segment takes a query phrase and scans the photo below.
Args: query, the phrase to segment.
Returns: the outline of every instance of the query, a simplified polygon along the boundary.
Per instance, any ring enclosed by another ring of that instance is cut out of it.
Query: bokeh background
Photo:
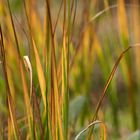
[[[69,39],[69,61],[70,65],[69,70],[69,91],[68,136],[70,140],[74,138],[78,132],[84,128],[90,123],[95,111],[95,109],[108,78],[118,58],[123,51],[130,46],[132,47],[124,56],[117,68],[98,113],[98,119],[104,122],[107,131],[106,134],[108,140],[116,140],[114,139],[129,140],[131,139],[136,140],[140,139],[140,110],[139,112],[140,104],[140,22],[140,4],[139,0],[72,0],[71,2],[71,14],[70,12],[71,22],[69,17],[66,18],[68,36],[65,37]],[[9,84],[15,107],[15,112],[18,123],[22,133],[22,138],[25,138],[27,133],[26,118],[26,109],[23,94],[23,89],[18,62],[18,58],[14,36],[7,4],[7,0],[0,0],[0,22],[3,32],[5,47],[5,51],[7,62],[7,67]],[[50,37],[45,30],[50,30],[45,17],[46,15],[46,6],[44,0],[27,0],[26,3],[32,34],[37,47],[41,63],[46,80],[49,93],[51,83],[49,79],[50,75],[48,67],[50,67],[48,51],[51,44]],[[29,46],[30,42],[30,35],[23,0],[9,0],[16,32],[17,33],[21,56],[30,55],[30,50]],[[56,64],[56,68],[59,72],[59,67],[62,53],[63,35],[63,22],[64,24],[63,5],[59,17],[58,15],[61,4],[61,0],[50,0],[50,8],[53,28],[55,26],[58,16],[59,18],[58,23],[56,28],[54,40],[55,44]],[[8,133],[7,122],[7,116],[8,112],[7,105],[7,89],[3,72],[3,66],[1,60],[0,67],[0,125],[1,133],[6,138]],[[36,94],[40,104],[40,109],[42,109],[43,103],[41,97],[35,58],[31,56],[31,60],[33,72],[33,80]],[[99,124],[94,129],[94,135],[95,139],[100,139]],[[26,71],[25,73],[26,81],[29,89],[30,80]],[[79,139],[85,139],[86,132]],[[2,60],[2,54],[0,58]],[[59,90],[61,93],[61,88]]]

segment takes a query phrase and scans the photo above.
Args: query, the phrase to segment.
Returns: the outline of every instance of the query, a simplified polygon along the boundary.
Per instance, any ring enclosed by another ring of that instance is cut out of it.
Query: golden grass
[[[139,13],[138,9],[132,8],[132,26],[134,29],[134,42],[130,43],[130,25],[127,11],[128,9],[124,0],[116,0],[116,4],[110,5],[109,1],[105,0],[99,4],[98,0],[80,2],[76,0],[64,0],[60,1],[59,6],[56,11],[52,10],[54,4],[58,5],[57,1],[44,0],[40,2],[36,0],[21,1],[21,8],[19,13],[12,9],[12,1],[8,0],[0,0],[0,49],[0,70],[2,69],[0,81],[0,85],[4,84],[0,98],[4,99],[3,103],[7,113],[1,113],[4,118],[4,122],[0,123],[0,133],[4,139],[15,140],[27,139],[28,140],[33,139],[63,140],[84,138],[83,133],[89,129],[85,139],[89,140],[96,138],[96,132],[92,133],[95,124],[100,123],[100,139],[105,140],[108,138],[108,126],[105,119],[97,122],[99,109],[102,109],[102,105],[108,90],[112,90],[113,95],[109,95],[109,100],[114,99],[105,103],[105,108],[117,109],[116,112],[121,110],[116,106],[123,97],[117,97],[117,92],[120,90],[116,76],[114,81],[112,81],[117,69],[121,70],[117,76],[121,74],[123,78],[123,82],[127,89],[125,92],[128,92],[130,113],[134,131],[139,127],[136,110],[137,106],[135,92],[134,88],[136,83],[138,85],[140,77],[139,72],[140,67],[138,47],[134,47],[134,53],[126,52],[135,46],[139,46],[134,43],[139,43]],[[79,94],[85,99],[85,103],[81,105],[79,101],[75,107],[79,106],[83,106],[82,111],[79,109],[79,113],[73,121],[70,117],[75,111],[71,112],[69,105]],[[115,18],[118,23],[112,27],[106,24],[106,15],[113,21],[113,9],[117,14]],[[137,78],[132,77],[134,76],[133,68],[132,53],[134,57]],[[100,30],[102,21],[104,23],[106,31],[102,37]],[[118,32],[109,32],[107,29],[116,26]],[[113,59],[121,52],[119,58],[114,63]],[[97,77],[94,73],[98,73],[100,70],[99,79],[93,79]],[[99,91],[103,89],[100,96],[93,90]],[[120,118],[114,114],[111,114],[112,118]],[[99,97],[96,107],[94,101]],[[44,13],[39,13],[43,6]],[[88,126],[82,131],[80,131],[83,126]],[[95,85],[98,80],[100,85]],[[106,118],[106,112],[102,117]],[[118,122],[112,125],[119,125]],[[93,16],[96,11],[99,12]],[[140,3],[136,2],[137,6]],[[114,126],[114,129],[119,127]],[[111,34],[109,39],[107,37]],[[125,54],[127,56],[123,59]],[[0,113],[0,120],[2,118]],[[103,88],[103,82],[105,83]],[[129,44],[134,44],[130,46]]]

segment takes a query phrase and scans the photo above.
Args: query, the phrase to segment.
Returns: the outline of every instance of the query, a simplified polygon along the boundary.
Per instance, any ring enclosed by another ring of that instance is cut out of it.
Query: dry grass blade
[[[63,41],[62,56],[62,97],[63,109],[63,113],[64,129],[64,138],[67,139],[68,133],[68,58],[69,60],[68,56],[69,58],[68,53],[68,46],[69,42],[67,45],[66,27],[66,3],[67,5],[66,0],[63,0],[64,2],[63,19],[64,17],[63,22]]]
[[[38,76],[40,86],[41,90],[41,91],[43,102],[45,109],[45,113],[46,111],[46,107],[47,109],[46,102],[46,83],[44,74],[43,70],[39,56],[39,54],[34,41],[32,38],[34,52],[36,61],[36,65]]]
[[[120,62],[124,55],[131,47],[128,47],[127,49],[123,51],[117,60],[113,68],[107,81],[104,87],[103,91],[101,95],[98,103],[96,108],[95,113],[93,117],[92,121],[95,121],[97,117],[99,109],[100,108],[104,98],[106,94],[106,92],[113,78],[117,68]],[[93,125],[88,134],[87,139],[88,140],[90,139],[93,127],[95,126]]]
[[[24,58],[25,66],[28,72],[29,72],[30,82],[30,99],[32,99],[34,112],[34,116],[36,123],[36,125],[39,125],[41,135],[41,139],[44,139],[43,132],[44,134],[43,129],[43,127],[41,119],[39,105],[36,95],[35,90],[33,85],[32,76],[32,68],[31,63],[28,56],[24,56]]]
[[[13,19],[12,14],[10,7],[10,5],[9,0],[7,0],[9,12],[11,21],[14,34],[14,36],[16,44],[18,55],[18,60],[20,72],[22,82],[24,97],[25,104],[27,113],[28,121],[29,129],[30,133],[34,138],[33,126],[32,128],[33,122],[32,124],[33,117],[32,110],[29,97],[28,92],[27,84],[26,82],[23,66],[23,61],[21,57],[19,46],[18,40],[15,28]]]
[[[20,65],[20,70],[22,83],[24,96],[24,100],[27,113],[28,122],[30,134],[33,135],[34,138],[34,135],[33,132],[34,134],[33,129],[33,114],[31,105],[30,100],[28,93],[27,82],[26,84],[25,74],[23,68],[22,62],[20,62],[19,67]]]
[[[52,23],[50,7],[50,3],[49,0],[46,0],[46,5],[48,18],[50,26],[51,36],[52,45],[51,52],[51,59],[50,57],[51,61],[51,111],[52,127],[52,137],[54,140],[58,138],[58,134],[60,138],[62,140],[64,139],[63,136],[62,120],[61,117],[61,110],[59,102],[59,95],[58,84],[57,71],[56,62],[55,49],[54,36]],[[57,128],[57,124],[58,122],[58,126]],[[60,133],[57,133],[58,132]]]
[[[96,14],[90,18],[90,20],[86,23],[81,32],[81,35],[78,43],[77,44],[74,55],[70,63],[70,69],[72,68],[75,62],[77,56],[80,51],[81,47],[82,47],[81,42],[81,41],[83,38],[85,32],[90,24],[98,18],[107,12],[112,9],[117,9],[119,6],[119,4],[113,4],[115,5],[108,6],[104,9]],[[125,26],[124,23],[127,25],[126,21],[124,22],[121,21],[121,19],[125,20],[126,20],[126,16],[125,14],[126,14],[124,10],[124,8],[122,8],[122,5],[118,12],[121,12],[122,10],[123,14],[122,17],[123,15],[125,19],[121,18],[123,17],[118,18],[120,19],[120,21],[119,25],[122,26],[126,27],[124,28],[120,28],[125,30],[124,32],[128,33],[127,32],[129,31],[126,31],[126,28],[128,26]],[[130,7],[128,8],[133,7],[135,8],[140,6],[133,4],[126,4],[123,6]]]
[[[10,117],[10,120],[9,120],[11,124],[12,127],[10,131],[12,131],[10,132],[14,131],[14,135],[16,140],[20,140],[21,138],[20,131],[19,131],[16,118],[15,111],[14,106],[13,108],[14,105],[12,101],[13,101],[11,96],[9,94],[8,96],[8,109]]]
[[[28,56],[24,56],[24,63],[26,68],[29,73],[30,79],[30,98],[31,100],[32,92],[32,85],[33,87],[32,78],[32,67]]]
[[[3,70],[5,78],[7,90],[7,98],[8,108],[10,119],[14,132],[15,138],[19,140],[21,139],[21,137],[19,129],[17,124],[16,115],[15,113],[13,100],[11,95],[10,86],[8,80],[7,70],[6,65],[6,60],[4,47],[3,36],[1,26],[0,24],[0,45],[2,57],[3,61],[2,59],[3,69]]]
[[[87,29],[92,22],[101,16],[105,13],[112,9],[116,8],[119,6],[117,5],[112,5],[99,12],[90,18],[89,22],[88,20],[87,22],[83,28],[80,34],[80,38],[78,42],[76,47],[75,52],[70,63],[70,70],[72,68],[75,62],[75,60],[77,56],[80,52],[82,46],[81,43],[82,41],[80,40],[83,40],[84,35]],[[76,8],[75,10],[75,15],[76,13]]]
[[[55,55],[54,48],[54,37],[52,23],[51,16],[50,5],[50,1],[48,0],[46,0],[46,8],[48,20],[51,34],[51,41],[53,46],[52,47],[50,51],[51,52],[50,54],[51,70],[50,69],[51,73],[51,89],[50,93],[51,91],[50,100],[50,114],[51,126],[52,124],[51,129],[51,135],[52,139],[56,140],[57,136],[57,129],[56,124],[57,120],[56,115],[57,117],[56,113],[57,115],[56,110],[56,103],[55,96],[54,91],[55,93],[54,86],[54,65],[55,67],[54,61],[55,57],[53,56]]]
[[[101,138],[99,139],[103,140],[107,140],[107,132],[106,125],[103,123],[102,122],[100,126],[101,130],[100,128],[101,136]]]
[[[74,4],[74,0],[73,0],[71,10],[71,16],[72,14],[73,8],[74,6],[73,18],[72,23],[71,27],[72,25],[71,32],[71,41],[74,34],[74,26],[77,12],[77,0],[75,2],[75,6]]]
[[[21,57],[20,52],[18,40],[15,28],[13,19],[11,10],[9,0],[7,0],[9,12],[12,25],[15,39],[17,50],[19,59]]]
[[[34,85],[33,87],[33,94],[32,92],[33,96],[33,103],[34,113],[34,117],[37,125],[39,125],[40,133],[41,136],[40,136],[42,140],[44,139],[44,132],[43,125],[41,120],[41,116],[40,113],[41,115],[39,105],[35,90]]]
[[[78,140],[81,135],[91,127],[94,125],[98,124],[102,124],[103,125],[103,129],[102,127],[103,131],[104,139],[102,140],[106,140],[106,132],[105,128],[106,130],[104,123],[101,121],[97,120],[95,121],[90,124],[84,129],[78,133],[74,140]]]
[[[61,110],[59,101],[59,97],[58,82],[57,77],[56,64],[54,50],[52,50],[51,65],[51,79],[52,77],[51,82],[51,97],[52,101],[51,99],[52,111],[53,111],[52,114],[52,119],[54,123],[53,126],[54,124],[53,128],[52,128],[55,134],[57,132],[57,128],[55,131],[54,126],[56,126],[56,125],[58,121],[58,125],[60,137],[61,140],[65,139],[63,137],[62,121],[61,118],[61,113],[60,109]],[[57,116],[54,116],[55,115]]]
[[[54,35],[57,27],[57,26],[60,15],[61,9],[62,9],[63,1],[64,0],[61,0],[61,2],[59,10],[55,24],[53,32]]]
[[[80,53],[81,46],[82,48],[81,41],[82,39],[86,30],[92,22],[107,12],[112,9],[114,9],[118,8],[119,5],[118,4],[114,4],[114,5],[109,6],[104,9],[96,14],[90,18],[90,20],[86,23],[81,32],[81,34],[78,44],[77,42],[77,46],[75,50],[74,56],[73,56],[71,61],[70,64],[70,70],[72,68],[75,62],[75,60],[78,54],[79,51]],[[125,6],[131,8],[129,7],[134,7],[135,8],[136,7],[140,7],[138,5],[130,4],[125,4]]]

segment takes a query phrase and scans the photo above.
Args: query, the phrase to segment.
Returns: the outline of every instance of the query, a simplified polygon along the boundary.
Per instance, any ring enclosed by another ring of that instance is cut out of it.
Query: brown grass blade
[[[14,134],[16,139],[20,140],[21,138],[20,132],[17,124],[16,115],[15,111],[14,106],[13,100],[11,95],[10,86],[8,80],[7,68],[6,64],[6,60],[4,47],[3,36],[1,26],[0,24],[0,38],[1,36],[0,41],[0,48],[2,56],[3,71],[4,73],[5,79],[7,90],[7,102],[8,106],[9,116],[10,117],[9,120],[11,120],[12,128],[13,126]]]
[[[54,140],[58,137],[57,130],[59,133],[60,139],[63,140],[63,132],[62,123],[61,114],[61,110],[59,102],[60,102],[59,99],[58,81],[57,74],[56,60],[55,53],[55,48],[54,37],[53,30],[52,21],[51,17],[50,4],[49,0],[46,0],[46,3],[47,13],[51,30],[51,39],[52,43],[51,54],[51,107],[52,105],[51,111],[51,115],[52,119],[51,117],[53,123],[52,126],[52,137],[54,137]],[[58,122],[58,127],[56,127],[56,126]]]
[[[103,92],[102,92],[99,100],[96,108],[95,113],[92,119],[92,122],[96,120],[98,114],[99,108],[100,108],[104,98],[107,92],[107,90],[113,78],[119,64],[121,60],[125,54],[131,47],[128,47],[127,49],[123,51],[117,60],[112,70],[106,83],[104,87]],[[90,130],[88,134],[86,139],[89,140],[91,136],[92,130],[94,126],[93,126]]]
[[[18,40],[15,28],[13,19],[11,10],[9,0],[7,0],[8,8],[10,16],[12,26],[14,34],[16,44],[18,55],[18,57],[21,57],[19,46]]]
[[[61,0],[60,8],[59,9],[56,21],[54,27],[53,33],[54,35],[57,27],[58,21],[60,17],[60,13],[62,8],[63,2],[63,0]]]
[[[14,36],[16,44],[18,55],[18,60],[20,72],[22,82],[24,99],[27,113],[28,120],[29,130],[31,135],[33,131],[32,130],[32,123],[33,117],[32,110],[29,97],[28,92],[27,84],[26,82],[23,66],[23,61],[21,57],[19,46],[18,40],[16,32],[14,23],[11,10],[9,0],[7,0],[9,12],[11,21],[14,34]]]

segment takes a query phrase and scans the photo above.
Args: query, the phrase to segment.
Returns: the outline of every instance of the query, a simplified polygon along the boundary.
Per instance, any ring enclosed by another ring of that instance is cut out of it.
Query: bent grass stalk
[[[107,92],[107,90],[113,78],[119,64],[124,55],[131,47],[128,47],[127,49],[123,51],[117,60],[112,70],[106,83],[104,87],[103,92],[102,92],[99,100],[96,108],[95,113],[92,119],[92,122],[96,120],[97,118],[98,112],[102,104],[104,98]],[[91,134],[92,136],[92,131],[94,127],[94,124],[90,129],[86,139],[89,140],[90,140]]]
[[[106,140],[107,138],[106,133],[106,129],[105,124],[101,121],[97,120],[95,121],[90,124],[84,129],[77,134],[74,140],[78,140],[81,135],[86,131],[89,129],[91,128],[89,127],[93,127],[91,126],[98,124],[104,125],[100,127],[103,129],[103,136],[101,136],[101,138],[102,140]]]
[[[38,13],[38,7],[33,7],[38,4],[36,0],[27,1],[23,0],[23,6],[27,22],[24,27],[19,26],[25,33],[28,41],[29,49],[24,47],[25,52],[22,52],[22,44],[26,45],[26,42],[22,41],[22,36],[19,31],[15,26],[14,20],[9,1],[7,0],[8,7],[5,7],[5,11],[8,10],[8,15],[10,15],[10,20],[4,23],[10,32],[7,36],[4,31],[5,39],[5,46],[3,45],[1,37],[0,43],[3,49],[6,49],[0,54],[7,55],[5,60],[0,61],[2,65],[7,91],[8,123],[4,129],[4,133],[8,134],[8,138],[22,139],[22,133],[26,135],[26,139],[39,139],[58,140],[56,139],[66,140],[71,138],[69,126],[72,126],[69,123],[69,81],[72,80],[70,76],[71,70],[76,71],[76,67],[83,75],[84,82],[80,85],[81,87],[75,87],[71,90],[78,92],[70,95],[72,97],[76,95],[79,91],[85,93],[88,98],[89,92],[91,74],[92,74],[94,59],[97,54],[97,59],[101,60],[102,66],[105,66],[106,61],[104,61],[103,50],[98,39],[97,39],[95,31],[91,25],[93,21],[111,9],[121,7],[122,9],[125,5],[115,5],[109,6],[107,2],[105,9],[89,19],[89,21],[83,20],[85,24],[80,32],[80,36],[76,41],[76,47],[73,42],[74,32],[74,26],[76,15],[78,1],[62,0],[59,7],[55,22],[53,22],[53,16],[51,6],[52,2],[49,0],[44,0],[46,8],[46,14],[43,18],[44,22],[42,32],[40,16]],[[129,49],[128,47],[120,56],[115,64],[101,95],[91,124],[77,135],[75,139],[78,139],[80,135],[89,129],[91,129],[86,137],[90,139],[90,133],[96,123],[103,123],[96,120],[100,108],[109,86],[113,78],[120,61]],[[21,96],[16,94],[19,89],[23,96],[23,107],[25,104],[25,114],[17,111],[15,107],[17,96]],[[61,40],[58,39],[58,42],[55,42],[59,36],[57,36],[59,25],[59,19],[63,23]],[[15,87],[20,84],[13,79],[14,75],[20,79],[22,84],[19,88]],[[107,132],[105,130],[104,123],[101,127],[103,130],[103,136],[101,139],[106,139]],[[13,66],[13,62],[8,54],[14,56],[16,61],[17,66]],[[19,67],[19,73],[11,75],[15,67]],[[19,112],[24,116],[22,121],[17,117]],[[84,111],[83,116],[87,121],[89,116]],[[22,54],[26,52],[29,53],[29,59],[27,56],[23,58]],[[83,121],[81,127],[85,122],[82,115],[78,118]],[[103,77],[106,77],[106,68],[104,68]],[[87,11],[86,15],[90,17],[90,12]],[[126,24],[120,17],[122,24]],[[82,66],[77,65],[79,60]],[[88,60],[92,59],[89,66]],[[61,14],[63,14],[63,19],[61,18]],[[92,43],[90,39],[94,39]],[[43,56],[43,60],[41,59],[41,55]],[[75,123],[79,121],[73,120]],[[23,28],[27,28],[28,32],[27,31]],[[0,35],[3,36],[2,31]],[[114,84],[114,91],[116,87]],[[55,43],[59,44],[58,47]],[[15,44],[16,48],[13,48]],[[77,125],[74,129],[77,129]],[[109,56],[110,52],[107,53]],[[25,65],[23,62],[24,58]],[[57,56],[59,56],[57,61]]]

